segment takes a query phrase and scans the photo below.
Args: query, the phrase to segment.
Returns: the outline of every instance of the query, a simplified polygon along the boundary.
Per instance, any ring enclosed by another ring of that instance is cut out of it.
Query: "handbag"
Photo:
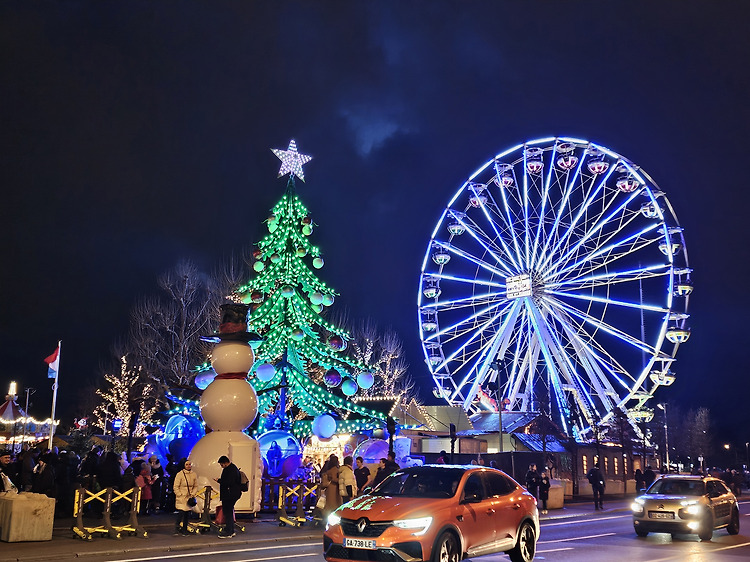
[[[187,485],[189,497],[186,502],[189,507],[195,507],[197,504],[197,499],[192,495],[188,481],[186,475],[183,470],[183,475],[186,481],[186,485]]]

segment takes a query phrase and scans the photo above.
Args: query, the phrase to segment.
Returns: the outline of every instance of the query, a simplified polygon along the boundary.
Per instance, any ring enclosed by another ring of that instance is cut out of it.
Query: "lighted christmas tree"
[[[253,255],[256,277],[236,292],[242,301],[252,305],[247,328],[262,335],[263,341],[256,351],[256,363],[251,381],[259,396],[259,412],[267,414],[259,431],[274,428],[292,430],[299,438],[313,433],[313,424],[319,422],[328,414],[336,419],[336,431],[340,433],[382,427],[385,423],[385,415],[360,406],[347,399],[362,389],[373,385],[373,375],[369,367],[346,354],[349,333],[327,321],[322,316],[324,308],[332,305],[337,294],[312,271],[324,266],[320,250],[308,240],[314,226],[307,209],[296,194],[295,176],[304,181],[302,167],[311,157],[298,153],[295,142],[291,141],[287,150],[273,150],[282,162],[279,177],[289,174],[286,192],[273,209],[267,221],[269,233],[258,245]]]

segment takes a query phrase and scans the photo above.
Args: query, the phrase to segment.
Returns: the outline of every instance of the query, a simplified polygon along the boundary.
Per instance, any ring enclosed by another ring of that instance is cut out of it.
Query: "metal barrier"
[[[198,521],[188,522],[188,528],[189,532],[196,533],[203,533],[207,532],[213,527],[219,531],[223,529],[223,525],[217,523],[211,519],[211,507],[212,501],[220,496],[219,492],[215,491],[210,485],[206,485],[201,496],[203,503],[203,508],[200,514],[200,518]],[[235,518],[235,528],[243,532],[245,531],[245,527],[237,522]]]
[[[122,539],[122,532],[147,538],[147,531],[139,525],[137,516],[140,499],[140,487],[135,487],[122,493],[110,487],[96,492],[92,492],[80,486],[75,491],[74,511],[73,516],[77,520],[72,530],[76,535],[85,540],[91,540],[96,533],[107,535],[111,538]],[[84,507],[91,502],[101,502],[105,505],[102,514],[102,524],[95,526],[85,526],[83,519]],[[111,516],[112,507],[115,502],[130,500],[130,515],[127,523],[122,526],[112,525]]]
[[[287,525],[300,526],[309,520],[306,515],[305,503],[309,507],[315,505],[319,492],[320,485],[316,483],[310,483],[303,481],[291,481],[280,484],[276,516],[281,527]],[[291,508],[293,504],[295,507],[294,516],[288,516],[287,508]]]

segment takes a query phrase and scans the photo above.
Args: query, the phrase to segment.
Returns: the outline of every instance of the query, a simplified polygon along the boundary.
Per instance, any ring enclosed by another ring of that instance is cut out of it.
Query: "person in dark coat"
[[[604,476],[599,467],[598,462],[588,472],[587,477],[592,486],[594,503],[595,505],[595,510],[603,509],[603,496],[605,488],[605,483]]]
[[[538,498],[540,476],[537,470],[536,464],[531,464],[526,474],[525,481],[527,490],[531,494],[536,498]]]
[[[542,514],[548,514],[547,506],[547,502],[549,498],[549,491],[551,486],[549,477],[546,471],[542,471],[539,481],[539,498],[542,503]]]
[[[357,467],[354,471],[356,482],[358,494],[361,494],[368,481],[370,480],[370,471],[368,467],[364,464],[364,460],[362,456],[358,456],[356,460]]]
[[[385,468],[386,476],[391,474],[396,471],[400,469],[400,467],[395,460],[396,456],[394,451],[389,451],[386,459]]]
[[[644,477],[644,487],[649,488],[654,481],[656,477],[655,473],[652,469],[650,465],[646,467],[643,475]]]
[[[37,466],[34,470],[34,475],[31,492],[35,493],[44,494],[51,498],[55,498],[57,489],[55,479],[55,474],[54,465],[50,453],[45,453],[39,457]]]
[[[224,516],[225,524],[223,532],[218,533],[219,538],[227,538],[235,536],[234,526],[235,522],[234,517],[234,506],[241,496],[242,492],[241,487],[241,480],[239,469],[231,462],[227,456],[222,456],[217,460],[222,468],[222,474],[220,478],[215,480],[220,483],[220,499],[222,503],[222,511]]]
[[[640,468],[636,470],[634,476],[636,488],[636,493],[640,493],[640,492],[645,486],[645,480],[644,476]]]

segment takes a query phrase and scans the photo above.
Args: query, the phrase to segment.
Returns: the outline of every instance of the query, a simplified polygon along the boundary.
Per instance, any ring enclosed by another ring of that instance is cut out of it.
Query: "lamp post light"
[[[750,466],[750,442],[746,442],[746,466]]]
[[[660,409],[664,411],[664,421],[665,443],[665,451],[666,465],[667,473],[671,472],[670,471],[669,447],[668,442],[668,434],[667,411],[667,403],[660,403],[656,405]]]

